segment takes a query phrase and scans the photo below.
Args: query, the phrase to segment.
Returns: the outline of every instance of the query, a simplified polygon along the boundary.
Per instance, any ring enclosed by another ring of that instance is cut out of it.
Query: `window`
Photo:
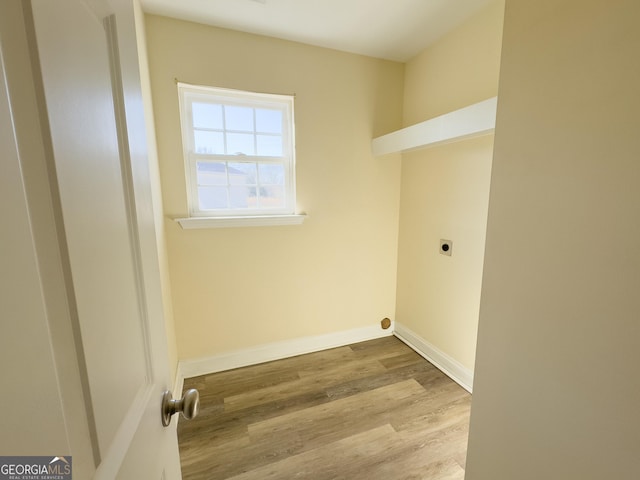
[[[293,97],[188,85],[179,83],[178,88],[180,98],[182,134],[187,183],[187,193],[191,217],[224,218],[278,217],[295,216],[295,171]]]

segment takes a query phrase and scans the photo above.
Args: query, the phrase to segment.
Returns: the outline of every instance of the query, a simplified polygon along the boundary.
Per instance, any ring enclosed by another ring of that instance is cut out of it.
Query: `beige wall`
[[[411,60],[406,65],[404,106],[403,115],[404,126],[408,126],[469,105],[497,95],[498,86],[504,5],[505,0],[494,0],[484,8],[460,26],[450,32]]]
[[[296,94],[297,184],[299,210],[310,215],[302,226],[183,230],[173,222],[167,222],[167,239],[179,358],[195,358],[271,342],[377,325],[382,318],[394,314],[395,298],[400,166],[399,158],[375,159],[369,151],[372,137],[401,127],[403,68],[401,64],[149,15],[146,25],[165,215],[172,217],[187,216],[187,207],[175,79],[183,82],[272,93]]]
[[[157,247],[159,270],[160,286],[162,290],[162,300],[164,324],[167,341],[167,350],[171,379],[176,379],[178,367],[178,358],[176,336],[176,328],[173,313],[171,286],[168,258],[168,250],[165,232],[165,225],[169,220],[164,215],[162,199],[154,115],[153,111],[145,28],[145,18],[139,0],[134,0],[134,6],[137,49],[139,60],[141,92],[143,100],[147,138],[150,187],[154,209],[154,224]]]
[[[588,480],[640,478],[640,374],[640,142],[638,115],[640,108],[640,4],[635,0],[564,0],[507,0],[504,43],[479,331],[478,350],[467,467],[467,480]]]
[[[474,367],[476,338],[493,142],[492,135],[403,154],[396,320],[470,370]],[[491,3],[476,15],[406,64],[404,108],[404,126],[410,125],[497,95],[504,1],[499,0]],[[440,238],[453,240],[452,257],[439,254]]]

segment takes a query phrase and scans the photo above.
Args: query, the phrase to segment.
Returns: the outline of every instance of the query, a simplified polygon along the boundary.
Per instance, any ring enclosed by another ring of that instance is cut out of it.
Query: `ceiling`
[[[323,47],[397,61],[406,62],[444,34],[461,23],[487,4],[491,0],[140,0],[146,12],[237,30],[300,42]]]

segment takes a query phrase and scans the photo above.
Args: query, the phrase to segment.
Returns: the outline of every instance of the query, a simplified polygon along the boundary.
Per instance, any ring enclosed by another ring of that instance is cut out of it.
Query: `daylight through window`
[[[182,133],[190,214],[194,216],[228,216],[293,215],[295,210],[295,174],[293,108],[293,97],[187,85],[178,83],[178,89],[180,97]]]

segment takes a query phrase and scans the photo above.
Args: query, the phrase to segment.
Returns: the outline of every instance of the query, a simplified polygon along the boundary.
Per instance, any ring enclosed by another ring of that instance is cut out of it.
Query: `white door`
[[[146,150],[146,137],[136,47],[134,12],[131,0],[35,0],[24,3],[25,35],[32,61],[37,106],[42,124],[38,133],[42,136],[51,191],[51,215],[57,226],[57,243],[66,289],[70,327],[75,337],[75,349],[63,350],[59,339],[51,338],[59,375],[74,372],[65,365],[77,364],[77,379],[58,378],[62,398],[68,404],[74,398],[82,398],[82,412],[64,422],[76,465],[98,479],[172,479],[180,477],[175,424],[168,428],[161,426],[161,394],[171,386],[162,313],[161,290]],[[14,121],[18,137],[24,125]],[[90,448],[73,448],[85,442]]]

